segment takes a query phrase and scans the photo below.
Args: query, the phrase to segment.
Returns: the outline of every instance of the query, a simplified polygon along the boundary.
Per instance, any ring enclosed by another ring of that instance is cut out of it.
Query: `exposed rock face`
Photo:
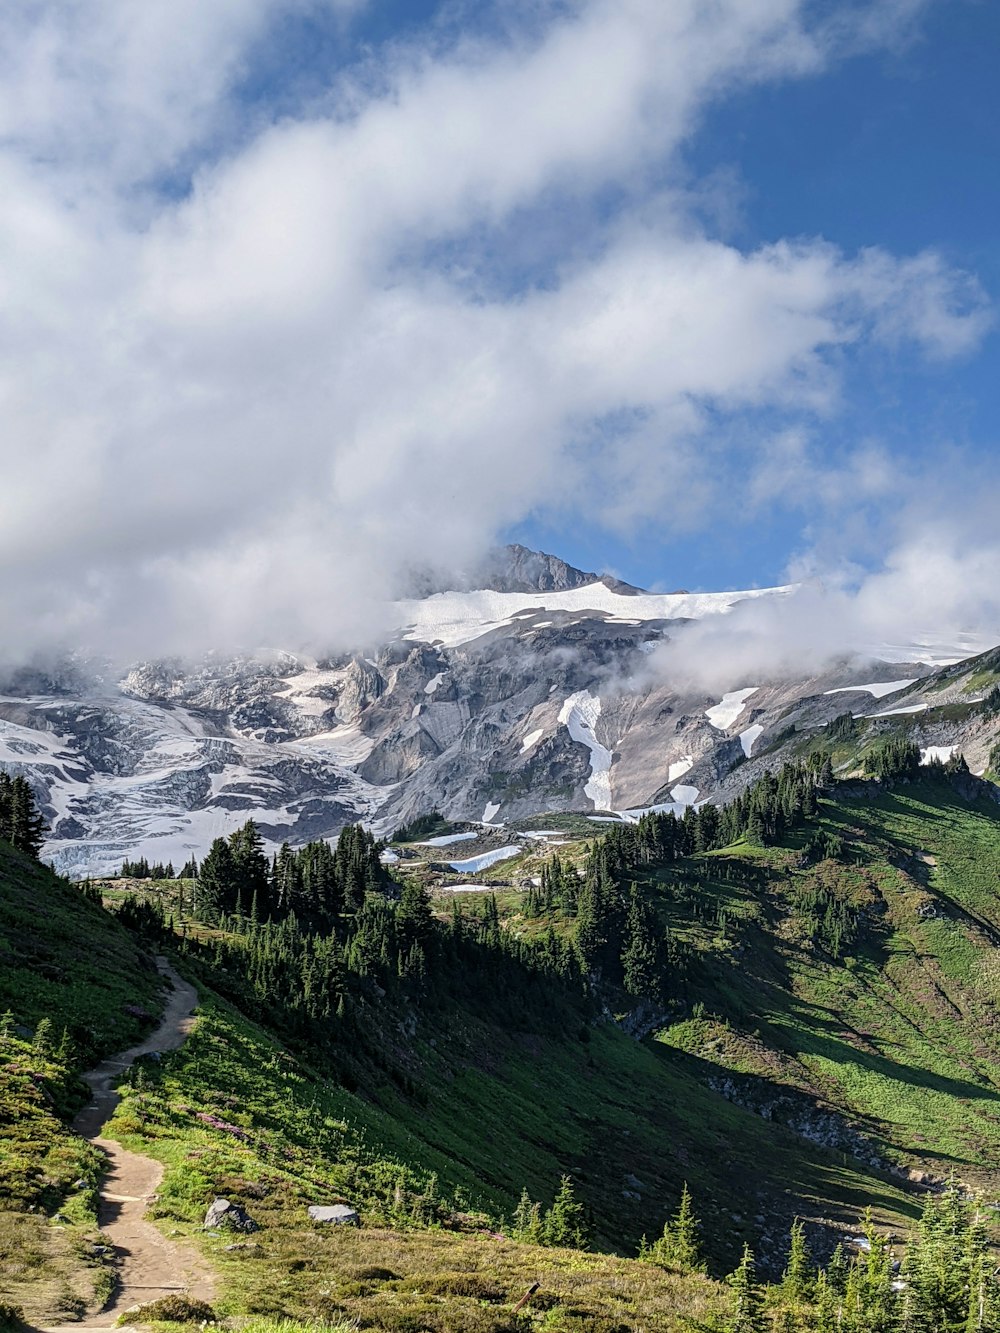
[[[406,603],[399,632],[380,648],[318,662],[275,653],[266,657],[138,664],[117,683],[72,663],[44,673],[23,671],[0,688],[0,765],[31,780],[51,828],[45,855],[67,874],[106,873],[138,855],[179,866],[252,816],[271,845],[334,836],[345,823],[365,819],[380,833],[436,808],[451,819],[503,821],[541,812],[628,812],[659,804],[682,810],[697,800],[728,800],[750,781],[803,749],[803,740],[843,713],[866,715],[977,698],[967,687],[974,668],[951,667],[930,677],[929,666],[843,662],[811,678],[771,683],[733,678],[725,695],[672,681],[652,655],[661,642],[686,632],[686,616],[715,613],[711,595],[662,597],[614,589],[552,557],[512,547],[495,579],[503,588]],[[961,745],[973,770],[984,768],[996,726],[992,716],[955,709],[950,717],[914,713],[906,719],[922,747]],[[744,594],[732,594],[715,609],[723,612]]]

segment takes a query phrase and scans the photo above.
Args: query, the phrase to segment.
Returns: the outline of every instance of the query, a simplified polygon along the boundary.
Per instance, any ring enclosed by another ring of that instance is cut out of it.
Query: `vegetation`
[[[253,823],[207,852],[177,922],[177,882],[153,878],[144,897],[119,896],[114,914],[11,850],[2,864],[0,1002],[7,1004],[2,1095],[34,1144],[7,1178],[0,1256],[48,1245],[31,1280],[0,1257],[0,1297],[23,1305],[39,1274],[63,1275],[63,1302],[91,1300],[68,1251],[54,1252],[45,1218],[66,1214],[91,1227],[96,1163],[45,1156],[74,1142],[62,1127],[78,1103],[73,1072],[124,1041],[123,1017],[140,1031],[158,996],[147,950],[167,949],[203,990],[198,1025],[183,1049],[160,1062],[139,1062],[128,1079],[112,1132],[167,1166],[154,1213],[171,1231],[194,1236],[215,1193],[242,1202],[262,1228],[249,1244],[202,1237],[222,1275],[218,1314],[259,1320],[263,1333],[295,1333],[295,1322],[405,1330],[611,1329],[921,1330],[998,1328],[989,1221],[973,1191],[997,1191],[1000,1028],[992,1010],[1000,982],[991,954],[1000,936],[1000,810],[956,764],[925,768],[896,787],[904,754],[883,752],[877,785],[847,800],[821,755],[758,781],[733,808],[643,818],[548,859],[532,892],[440,905],[418,883],[391,878],[364,830],[266,860]],[[93,994],[95,950],[117,951],[130,999]],[[343,1201],[361,1211],[362,1230],[316,1228],[306,1205]],[[922,1218],[902,1173],[929,1177]],[[20,960],[41,957],[53,948],[53,985]],[[848,1258],[836,1239],[863,1233],[865,1242]]]
[[[160,979],[148,954],[122,926],[87,895],[0,840],[0,1303],[23,1307],[27,1320],[77,1318],[104,1300],[113,1278],[103,1259],[96,1217],[97,1194],[103,1160],[98,1152],[67,1130],[67,1123],[88,1097],[77,1076],[105,1056],[130,1045],[147,1032],[160,1006]]]
[[[27,780],[21,776],[13,777],[0,769],[0,839],[6,840],[12,847],[33,859],[38,859],[45,838],[45,825],[37,810],[34,795]]]

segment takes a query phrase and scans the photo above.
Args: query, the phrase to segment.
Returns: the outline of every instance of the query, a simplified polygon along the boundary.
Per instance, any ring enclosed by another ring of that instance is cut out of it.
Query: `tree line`
[[[32,788],[23,776],[13,776],[0,769],[0,836],[16,849],[34,859],[39,860],[46,833],[46,825],[39,812]]]

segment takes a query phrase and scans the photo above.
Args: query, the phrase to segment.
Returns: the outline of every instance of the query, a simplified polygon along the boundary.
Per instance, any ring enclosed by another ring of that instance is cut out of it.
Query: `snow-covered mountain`
[[[177,865],[253,815],[270,843],[333,836],[347,821],[366,820],[380,832],[436,808],[451,818],[500,823],[537,812],[573,810],[626,818],[645,808],[727,798],[760,772],[808,746],[815,731],[845,712],[875,718],[869,729],[906,717],[929,752],[961,744],[972,767],[984,768],[995,731],[991,716],[975,707],[992,683],[992,664],[934,669],[939,649],[914,662],[846,660],[804,681],[735,681],[724,695],[675,686],[648,671],[649,653],[692,621],[728,613],[742,599],[784,597],[788,588],[709,594],[653,594],[583,573],[550,556],[513,548],[491,562],[494,587],[433,593],[396,604],[397,632],[377,650],[322,662],[291,657],[144,663],[113,682],[75,666],[54,675],[21,672],[0,690],[0,765],[31,778],[52,828],[46,854],[69,874],[101,873],[139,855]]]

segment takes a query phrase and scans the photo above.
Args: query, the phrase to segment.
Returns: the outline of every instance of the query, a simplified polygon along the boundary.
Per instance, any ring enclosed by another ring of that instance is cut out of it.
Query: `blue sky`
[[[519,540],[655,588],[724,588],[804,580],[864,608],[866,625],[889,613],[1000,627],[996,362],[999,11],[981,0],[497,0],[487,5],[315,0],[97,0],[86,6],[44,1],[0,10],[0,464],[0,613],[19,651],[81,643],[135,656],[266,644],[314,650],[356,643],[385,629],[385,604],[420,568],[467,569],[496,540]]]
[[[929,7],[897,46],[848,58],[816,78],[793,79],[735,96],[709,111],[685,155],[696,180],[717,173],[733,187],[733,215],[716,223],[741,246],[753,247],[787,236],[821,236],[851,250],[877,245],[901,253],[936,247],[957,265],[976,274],[994,304],[1000,294],[1000,97],[1000,8],[984,0],[958,0]],[[873,374],[859,374],[841,411],[824,431],[824,446],[834,452],[850,438],[870,435],[886,442],[903,470],[926,462],[933,470],[942,449],[957,448],[972,466],[989,467],[1000,453],[1000,371],[995,333],[969,356],[936,368],[910,357],[880,358]],[[533,520],[517,526],[516,539],[556,549],[587,568],[613,567],[636,582],[715,588],[781,582],[790,557],[809,542],[809,514],[776,512],[767,523],[739,524],[673,540],[667,530],[653,543],[646,532],[631,540]]]

